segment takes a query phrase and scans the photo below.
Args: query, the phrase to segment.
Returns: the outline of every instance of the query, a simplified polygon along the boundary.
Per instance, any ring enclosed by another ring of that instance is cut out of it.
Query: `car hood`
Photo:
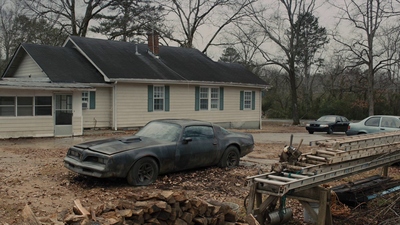
[[[133,136],[117,139],[105,139],[87,142],[76,145],[74,146],[83,149],[89,149],[93,151],[109,155],[130,150],[140,149],[146,147],[156,146],[161,144],[165,142],[150,138],[145,137]]]

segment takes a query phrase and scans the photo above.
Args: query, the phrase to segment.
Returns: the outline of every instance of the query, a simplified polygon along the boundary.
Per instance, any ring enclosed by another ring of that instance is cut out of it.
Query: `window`
[[[18,96],[16,97],[0,97],[0,116],[41,116],[52,115],[52,96],[42,96],[32,97]]]
[[[157,85],[159,86],[148,85],[148,112],[159,111],[169,111],[169,86],[165,86]]]
[[[193,140],[208,139],[212,139],[214,136],[214,132],[212,127],[208,126],[188,126],[190,127],[186,127],[184,133],[183,137],[185,138],[188,137],[195,139]]]
[[[255,110],[255,91],[241,91],[240,94],[240,110]]]
[[[96,92],[94,91],[86,91],[82,92],[82,108],[85,109],[89,108],[90,109],[95,109],[96,98]]]
[[[213,87],[212,88],[206,87],[196,87],[196,103],[195,107],[196,111],[201,110],[210,110],[208,109],[215,110],[219,110],[217,109],[223,110],[223,88]]]
[[[0,116],[15,116],[15,97],[0,97]]]
[[[35,115],[38,116],[51,116],[52,114],[52,97],[50,96],[37,96],[39,97],[35,97]]]
[[[378,117],[372,117],[366,121],[365,124],[366,126],[370,126],[379,127],[380,119],[382,118]]]
[[[154,106],[154,111],[163,111],[164,109],[164,86],[154,86],[153,94]]]
[[[244,107],[245,111],[247,109],[251,109],[252,97],[251,92],[247,91],[245,91],[244,94]]]
[[[201,87],[200,90],[200,110],[208,110],[208,88]]]
[[[33,97],[17,97],[17,116],[33,116]]]

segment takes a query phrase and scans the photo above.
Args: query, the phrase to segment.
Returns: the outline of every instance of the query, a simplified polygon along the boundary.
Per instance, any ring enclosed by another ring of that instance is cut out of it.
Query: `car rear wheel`
[[[159,172],[158,170],[158,166],[155,160],[151,158],[147,157],[140,159],[133,165],[127,176],[127,180],[130,185],[139,186],[143,186],[148,185],[154,182],[157,178]]]
[[[220,167],[224,167],[231,168],[235,167],[239,165],[240,156],[239,155],[239,150],[234,146],[229,146],[225,151],[225,152],[223,155],[219,164]]]
[[[309,129],[308,133],[311,134],[315,133],[313,132],[315,131],[310,131]]]

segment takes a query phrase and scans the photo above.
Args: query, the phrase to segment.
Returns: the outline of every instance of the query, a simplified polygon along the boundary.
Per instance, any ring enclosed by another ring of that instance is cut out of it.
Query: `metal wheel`
[[[139,186],[149,185],[155,181],[158,175],[158,166],[154,159],[148,157],[140,159],[136,162],[129,172],[127,178],[127,180],[130,185]]]
[[[237,148],[233,146],[229,146],[225,151],[225,152],[223,155],[219,164],[220,167],[224,167],[231,168],[235,167],[239,165],[240,158],[238,149]]]

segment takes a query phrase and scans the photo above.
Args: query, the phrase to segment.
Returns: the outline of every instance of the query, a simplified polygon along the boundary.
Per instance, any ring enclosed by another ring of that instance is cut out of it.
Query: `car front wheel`
[[[219,164],[220,167],[224,167],[231,168],[235,167],[239,165],[240,156],[239,155],[239,151],[236,147],[232,146],[229,146],[225,151],[225,152],[223,155]]]
[[[144,157],[146,158],[139,159],[133,166],[130,170],[127,176],[127,180],[130,185],[139,186],[143,186],[148,185],[152,183],[157,179],[158,173],[158,166],[154,159],[148,157]]]
[[[313,134],[315,132],[310,130],[308,132],[309,134]]]
[[[328,127],[327,135],[328,134],[332,134],[333,132],[333,131],[332,127]]]

